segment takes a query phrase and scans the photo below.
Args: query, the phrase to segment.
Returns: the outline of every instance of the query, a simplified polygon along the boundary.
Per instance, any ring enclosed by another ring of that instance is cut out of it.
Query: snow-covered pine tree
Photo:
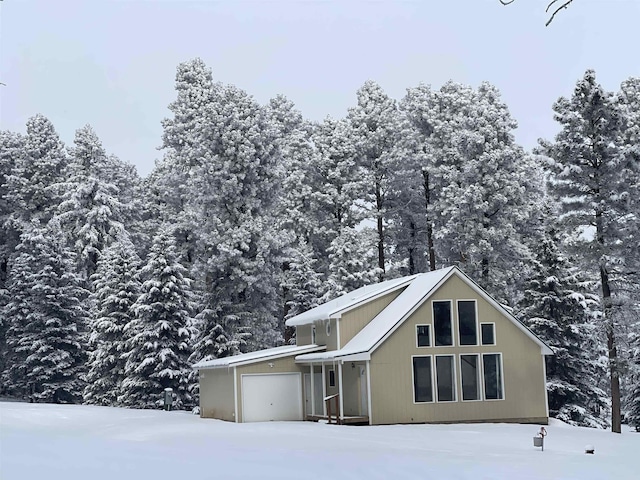
[[[95,272],[100,254],[124,229],[123,220],[125,208],[120,200],[118,187],[110,180],[113,161],[109,160],[97,136],[91,127],[88,125],[76,131],[73,155],[69,168],[69,180],[64,184],[65,194],[57,216],[77,254],[79,273],[88,281]]]
[[[63,145],[52,123],[42,115],[37,115],[27,120],[26,131],[22,153],[16,160],[11,177],[9,178],[10,186],[14,193],[13,203],[14,207],[13,216],[18,223],[29,222],[33,219],[38,219],[44,224],[53,217],[62,199],[62,192],[59,191],[60,183],[64,180],[68,163],[68,158]]]
[[[605,368],[596,360],[600,353],[597,349],[597,333],[592,320],[593,312],[599,307],[598,301],[571,266],[569,259],[562,253],[560,239],[552,207],[546,207],[543,212],[542,222],[545,226],[534,249],[535,256],[531,275],[524,287],[524,294],[519,315],[531,329],[554,350],[554,355],[546,357],[547,367],[547,387],[550,415],[573,425],[605,428],[608,424],[606,417],[608,411],[606,393],[598,387],[597,379],[607,374]]]
[[[123,356],[127,351],[128,338],[124,328],[134,320],[135,314],[132,308],[141,293],[140,271],[141,261],[132,243],[125,234],[121,234],[111,245],[104,250],[98,262],[96,272],[92,278],[94,290],[91,296],[93,307],[92,318],[90,322],[88,345],[90,349],[86,379],[87,385],[84,390],[83,397],[84,403],[109,406],[116,405],[122,382],[125,377],[125,360]]]
[[[188,378],[191,370],[189,360],[193,332],[191,283],[187,276],[187,272],[178,259],[172,233],[169,228],[163,226],[154,238],[152,247],[146,264],[141,271],[143,282],[140,295],[134,306],[135,318],[124,328],[124,333],[128,338],[124,357],[126,361],[125,372],[118,403],[129,407],[148,408],[156,408],[162,405],[162,393],[165,388],[173,388],[175,408],[191,407],[193,401],[189,392]]]
[[[84,384],[82,378],[86,358],[83,338],[87,322],[85,301],[87,292],[82,288],[80,279],[74,270],[74,254],[66,245],[59,225],[54,221],[41,228],[36,219],[21,236],[21,241],[16,250],[17,255],[11,269],[7,284],[8,302],[3,308],[2,316],[11,320],[7,335],[7,342],[9,349],[9,363],[3,377],[6,388],[14,395],[21,396],[31,395],[32,400],[48,402],[72,403],[80,400]]]
[[[563,223],[567,232],[571,234],[579,256],[579,267],[592,275],[592,281],[599,281],[599,291],[602,301],[602,326],[606,334],[609,363],[611,406],[611,427],[613,432],[621,432],[620,369],[616,312],[614,308],[615,284],[626,262],[626,256],[620,254],[626,246],[626,220],[629,215],[629,199],[638,177],[634,172],[635,166],[623,147],[624,118],[613,94],[607,92],[597,83],[595,73],[589,69],[578,82],[570,99],[562,97],[554,105],[555,118],[563,128],[553,142],[543,143],[543,148],[549,156],[550,189],[560,203]]]
[[[348,118],[351,124],[355,138],[357,164],[363,169],[365,187],[364,196],[360,199],[371,212],[368,216],[376,224],[377,238],[377,265],[380,272],[379,281],[384,280],[389,261],[389,250],[387,229],[390,219],[388,196],[389,186],[391,180],[394,148],[399,139],[400,116],[396,102],[388,96],[378,84],[368,80],[357,92],[358,105],[349,111]]]

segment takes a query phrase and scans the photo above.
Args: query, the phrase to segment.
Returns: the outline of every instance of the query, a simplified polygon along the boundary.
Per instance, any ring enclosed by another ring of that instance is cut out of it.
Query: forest
[[[283,322],[292,316],[366,284],[454,265],[459,267],[553,348],[555,355],[546,359],[550,415],[572,424],[620,430],[621,420],[640,427],[640,78],[628,78],[615,93],[603,89],[592,70],[576,81],[572,95],[549,106],[560,132],[552,139],[541,139],[537,148],[529,152],[515,142],[516,122],[496,87],[486,82],[476,87],[449,82],[437,90],[424,84],[408,88],[403,99],[391,99],[375,81],[365,82],[344,118],[310,122],[282,95],[263,105],[236,86],[215,82],[211,69],[198,58],[178,65],[170,117],[162,121],[161,157],[149,177],[141,178],[133,166],[110,154],[90,125],[77,129],[73,145],[64,145],[50,120],[38,114],[28,120],[25,134],[0,131],[0,396],[52,402],[158,409],[164,388],[173,388],[177,408],[189,409],[198,403],[197,376],[190,367],[193,363],[296,341]]]

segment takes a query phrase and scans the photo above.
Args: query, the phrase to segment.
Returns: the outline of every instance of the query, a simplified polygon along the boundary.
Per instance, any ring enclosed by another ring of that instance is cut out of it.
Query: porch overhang
[[[371,355],[369,351],[362,352],[339,350],[332,351],[316,352],[299,355],[295,357],[295,363],[300,364],[313,364],[336,363],[340,363],[360,361],[367,361],[371,359]]]

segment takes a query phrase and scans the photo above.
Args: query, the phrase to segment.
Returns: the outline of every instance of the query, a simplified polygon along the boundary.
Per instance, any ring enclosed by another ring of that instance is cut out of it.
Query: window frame
[[[440,300],[431,300],[431,312],[433,329],[433,340],[431,343],[434,348],[450,348],[456,346],[456,339],[454,323],[453,299],[442,299]],[[436,340],[437,336],[436,329],[436,321],[434,307],[434,303],[443,303],[448,301],[450,308],[450,317],[449,319],[451,331],[451,345],[437,345]]]
[[[335,369],[332,368],[328,370],[328,381],[329,387],[334,388],[336,387],[335,376]]]
[[[435,403],[453,403],[458,402],[457,373],[456,358],[456,354],[434,354],[435,359],[434,362],[434,367],[433,369],[435,378],[434,389],[435,397],[434,395]],[[452,378],[453,400],[439,400],[438,395],[438,389],[437,358],[440,357],[448,357],[452,359],[451,366],[452,364]]]
[[[479,319],[478,310],[478,304],[477,299],[472,298],[470,299],[456,299],[456,312],[457,322],[458,345],[462,347],[467,347],[480,346],[481,342],[481,336]],[[459,309],[460,302],[473,302],[474,306],[476,342],[473,344],[462,344],[462,338],[460,330],[460,307]]]
[[[433,346],[432,337],[432,329],[430,324],[417,324],[415,325],[416,329],[416,348],[430,348]],[[428,329],[429,344],[427,345],[422,345],[424,346],[419,345],[419,339],[418,328],[420,327],[427,327]]]
[[[482,358],[480,353],[459,353],[460,375],[460,390],[461,394],[460,399],[463,402],[482,402],[484,398],[484,380]],[[477,360],[476,369],[476,379],[478,387],[478,399],[465,400],[464,397],[463,371],[462,364],[462,356],[475,356]]]
[[[316,344],[317,336],[316,328],[315,325],[312,325],[311,328],[311,344]]]
[[[493,346],[497,345],[496,336],[496,331],[495,322],[480,322],[480,346]],[[493,335],[493,343],[485,343],[483,342],[482,327],[484,325],[492,325]]]
[[[491,402],[496,401],[504,401],[506,398],[504,375],[503,357],[502,352],[484,352],[481,354],[482,360],[482,377],[483,401]],[[502,398],[490,399],[486,398],[485,378],[484,357],[490,355],[496,355],[499,357],[500,379],[500,386]]]
[[[435,378],[435,369],[434,367],[435,363],[434,359],[434,355],[428,354],[430,355],[412,355],[411,358],[412,387],[413,394],[412,395],[414,405],[431,404],[436,403]],[[431,401],[416,401],[415,380],[414,362],[414,358],[426,358],[426,357],[430,358],[430,367],[431,389]]]

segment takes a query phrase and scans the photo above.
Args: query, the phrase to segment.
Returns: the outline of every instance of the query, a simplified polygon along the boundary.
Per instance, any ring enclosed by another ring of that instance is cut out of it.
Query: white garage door
[[[271,421],[302,420],[301,377],[299,373],[286,373],[282,374],[250,374],[242,375],[242,388],[243,422]]]

